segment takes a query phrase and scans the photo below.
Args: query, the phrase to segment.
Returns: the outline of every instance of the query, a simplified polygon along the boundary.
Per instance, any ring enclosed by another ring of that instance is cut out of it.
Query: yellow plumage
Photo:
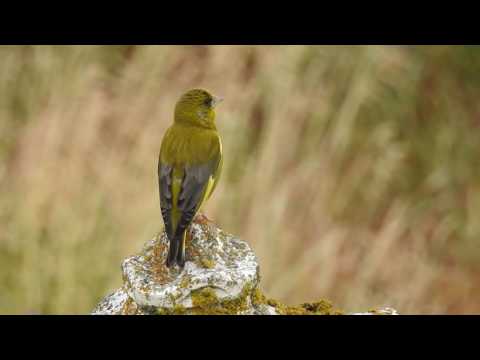
[[[218,100],[203,89],[193,89],[184,94],[177,103],[175,111],[174,123],[166,132],[161,145],[158,168],[160,199],[160,204],[167,234],[170,243],[167,261],[167,267],[176,264],[183,267],[185,261],[184,244],[186,231],[193,218],[213,192],[218,182],[222,166],[222,149],[221,140],[215,125],[215,115],[214,108]]]

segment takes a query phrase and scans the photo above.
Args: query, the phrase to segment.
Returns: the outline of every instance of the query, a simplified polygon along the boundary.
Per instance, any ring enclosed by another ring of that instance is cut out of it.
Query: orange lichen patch
[[[123,306],[121,313],[127,315],[133,315],[137,314],[138,305],[130,298],[128,298],[128,299]]]
[[[154,279],[156,283],[161,284],[165,284],[173,280],[174,278],[166,266],[165,261],[165,256],[164,254],[168,251],[168,247],[164,244],[157,241],[153,248],[153,257],[148,261],[150,261]]]
[[[210,258],[209,254],[206,254],[198,243],[199,239],[195,239],[191,231],[189,230],[186,237],[185,245],[186,257],[187,261],[191,261],[195,262],[197,266],[209,269],[213,268],[215,265],[215,261]],[[210,225],[206,224],[200,224],[202,231],[202,235],[207,235],[211,234],[211,230],[207,228]]]
[[[200,258],[201,256],[200,252],[197,250],[192,246],[186,246],[185,251],[186,260],[189,261],[193,261]]]
[[[193,241],[192,233],[191,232],[189,228],[186,233],[185,244],[185,253],[186,259],[187,261],[191,261],[201,255],[199,253],[195,248]]]

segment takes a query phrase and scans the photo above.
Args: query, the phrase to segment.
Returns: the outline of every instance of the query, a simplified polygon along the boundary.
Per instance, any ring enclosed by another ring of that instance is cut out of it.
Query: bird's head
[[[183,94],[176,104],[175,111],[175,122],[196,126],[211,128],[215,128],[215,107],[222,99],[211,95],[208,91],[201,89],[192,89]]]

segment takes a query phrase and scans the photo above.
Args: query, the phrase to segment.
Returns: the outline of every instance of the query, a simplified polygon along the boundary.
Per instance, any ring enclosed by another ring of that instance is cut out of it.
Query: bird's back
[[[167,165],[179,166],[182,167],[203,164],[213,159],[221,153],[221,145],[219,135],[215,129],[207,129],[191,126],[186,126],[178,124],[173,124],[167,131],[162,142],[160,154],[160,162]]]
[[[182,209],[181,198],[188,196],[188,192],[196,192],[194,212],[198,211],[214,190],[220,174],[222,161],[221,141],[216,130],[174,124],[167,131],[162,142],[159,163],[159,176],[161,177],[161,169],[172,169],[162,176],[168,177],[164,187],[160,186],[160,193],[162,213],[171,220],[171,233],[174,233],[182,217]],[[201,184],[202,189],[194,189]]]

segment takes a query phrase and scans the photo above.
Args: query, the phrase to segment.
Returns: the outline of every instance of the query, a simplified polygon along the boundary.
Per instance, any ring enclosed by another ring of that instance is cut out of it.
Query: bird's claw
[[[199,213],[195,218],[195,222],[199,224],[204,225],[213,221],[208,218],[208,217],[203,214]]]

